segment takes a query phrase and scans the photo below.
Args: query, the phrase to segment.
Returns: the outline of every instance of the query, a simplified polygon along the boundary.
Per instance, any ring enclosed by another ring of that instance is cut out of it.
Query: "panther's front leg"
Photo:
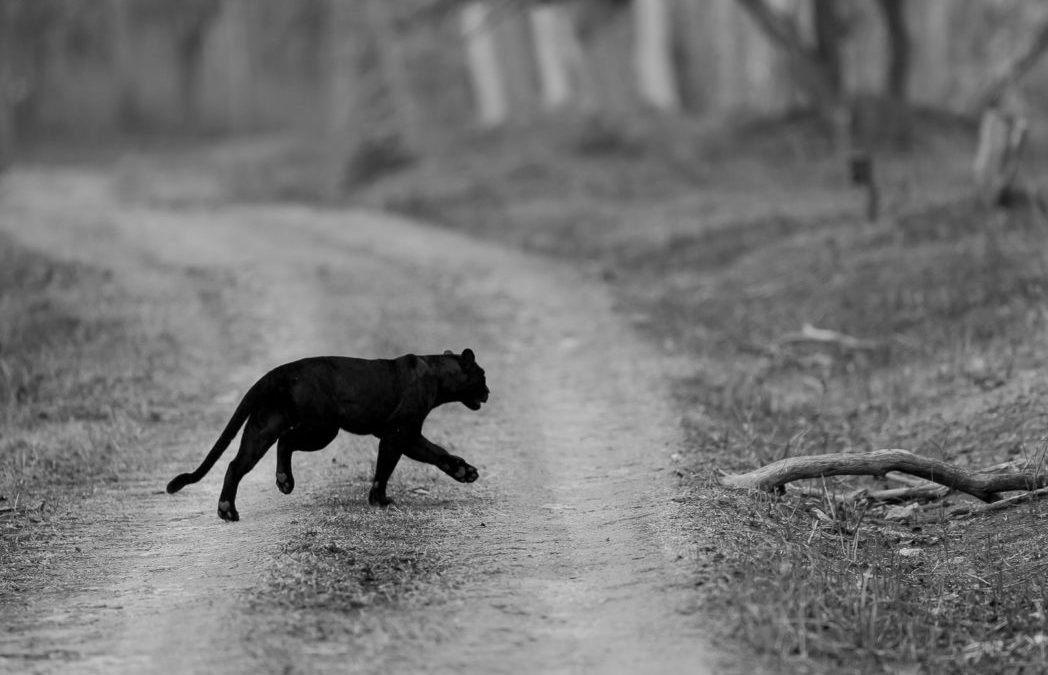
[[[370,504],[374,506],[387,506],[393,504],[394,500],[386,496],[386,488],[388,481],[400,458],[404,444],[403,439],[393,436],[380,439],[377,462],[374,476],[368,499]]]
[[[430,441],[420,434],[409,447],[405,447],[403,454],[414,460],[434,465],[457,481],[465,483],[475,482],[479,476],[478,470],[460,457],[451,454],[440,446]]]

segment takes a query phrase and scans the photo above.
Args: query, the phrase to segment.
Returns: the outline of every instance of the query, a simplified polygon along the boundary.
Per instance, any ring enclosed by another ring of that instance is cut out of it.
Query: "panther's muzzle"
[[[465,406],[471,410],[475,411],[480,409],[483,403],[485,403],[488,399],[490,392],[486,386],[484,389],[476,395],[465,399],[462,401]]]

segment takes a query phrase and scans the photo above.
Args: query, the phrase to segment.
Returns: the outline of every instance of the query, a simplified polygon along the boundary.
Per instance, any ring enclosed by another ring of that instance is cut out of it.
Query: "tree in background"
[[[811,0],[811,22],[814,28],[811,40],[806,40],[796,15],[781,11],[766,0],[736,0],[751,17],[772,43],[778,47],[791,59],[798,83],[813,106],[828,119],[833,118],[844,97],[841,46],[844,34],[839,5],[835,0]]]
[[[911,37],[905,11],[906,0],[874,0],[885,29],[887,58],[882,88],[872,96],[845,91],[843,45],[852,31],[845,13],[846,7],[837,0],[810,0],[811,37],[807,40],[795,13],[788,13],[777,8],[768,0],[736,0],[768,38],[792,60],[798,84],[805,94],[808,102],[823,119],[838,125],[843,117],[851,121],[852,133],[862,136],[905,138],[907,133],[906,110],[909,104],[908,87],[912,65],[911,52]]]
[[[494,10],[489,3],[476,1],[463,4],[460,11],[460,23],[465,46],[466,57],[474,93],[478,119],[481,125],[491,127],[504,123],[509,115],[508,103],[499,62],[499,55],[494,34],[492,16]]]
[[[14,26],[14,3],[0,3],[0,173],[11,163],[14,153],[14,122],[15,74],[13,66],[14,54],[13,44],[15,35]]]
[[[853,34],[852,22],[848,15],[850,3],[833,0],[809,0],[810,22],[799,22],[796,12],[783,11],[781,2],[773,0],[736,0],[769,40],[793,62],[797,81],[810,105],[825,120],[840,119],[842,111],[851,122],[852,133],[862,139],[907,141],[910,133],[910,84],[914,60],[914,50],[921,45],[921,37],[913,35],[906,10],[912,5],[906,0],[861,0],[873,3],[883,29],[885,64],[880,89],[872,92],[846,91],[842,73],[847,69],[842,57],[844,44]],[[1029,40],[1021,41],[1016,51],[999,65],[970,103],[968,112],[977,115],[1000,100],[1002,96],[1034,67],[1048,50],[1048,11],[1041,9],[1039,19],[1032,23]],[[812,27],[810,38],[806,36],[801,23],[806,23]]]
[[[885,98],[905,105],[908,100],[908,89],[912,67],[911,50],[911,36],[905,13],[906,4],[904,0],[876,0],[883,20],[887,40],[886,49],[888,58],[882,94]]]
[[[146,24],[166,26],[173,37],[178,68],[178,93],[181,104],[181,120],[184,128],[193,128],[197,122],[200,81],[202,73],[203,49],[208,33],[223,9],[223,0],[181,0],[174,2],[167,0],[112,0],[111,7],[115,32],[113,43],[117,71],[126,75],[133,69],[128,60],[134,60],[134,53],[129,46],[131,34],[141,26]],[[122,115],[131,119],[137,118],[136,104],[126,80],[121,84],[121,100]]]
[[[634,52],[638,92],[644,102],[662,111],[669,112],[677,111],[681,105],[675,66],[673,62],[672,29],[669,4],[664,0],[633,0],[634,14]]]
[[[247,131],[343,129],[338,141],[360,134],[390,140],[414,155],[477,124],[490,126],[570,109],[610,117],[644,117],[654,110],[678,114],[715,114],[738,109],[770,113],[800,103],[832,122],[848,121],[860,132],[866,127],[905,128],[911,104],[965,104],[983,83],[976,110],[996,101],[1030,70],[1048,47],[1048,6],[1029,0],[907,2],[903,0],[295,0],[103,0],[93,3],[64,0],[2,0],[9,37],[0,46],[6,80],[18,82],[13,126],[40,132],[93,133],[124,130]],[[353,119],[330,122],[337,109]],[[336,105],[330,101],[339,87],[345,102]],[[378,147],[365,137],[352,145]],[[1001,63],[991,74],[986,64]]]
[[[1045,11],[1035,24],[1030,36],[1011,56],[997,67],[991,76],[974,98],[970,106],[970,111],[977,114],[990,107],[999,104],[1008,89],[1016,85],[1041,59],[1048,50],[1048,11]]]

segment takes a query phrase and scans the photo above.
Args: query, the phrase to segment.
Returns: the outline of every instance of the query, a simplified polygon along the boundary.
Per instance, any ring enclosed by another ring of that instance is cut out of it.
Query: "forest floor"
[[[16,673],[287,673],[754,672],[747,659],[712,646],[707,616],[695,610],[696,531],[681,513],[682,488],[672,478],[672,451],[683,444],[666,377],[669,364],[614,313],[607,289],[566,266],[396,217],[347,209],[270,203],[254,205],[210,202],[195,180],[159,162],[147,170],[104,164],[23,166],[9,172],[0,186],[0,327],[0,457],[0,607],[0,671]],[[296,455],[297,488],[287,497],[274,487],[273,453],[247,476],[238,499],[241,522],[225,523],[215,514],[222,469],[173,496],[162,490],[170,477],[197,466],[250,382],[280,363],[319,353],[384,357],[470,346],[487,372],[492,398],[478,413],[450,404],[431,414],[426,435],[478,465],[481,480],[464,487],[429,467],[402,460],[389,485],[398,505],[376,510],[365,501],[375,454],[375,439],[342,438],[324,452]]]
[[[646,344],[630,347],[671,395],[669,421],[650,422],[666,451],[660,499],[673,506],[672,546],[689,569],[679,617],[711,616],[714,640],[756,655],[774,672],[1012,672],[1039,669],[1048,655],[1048,567],[1041,501],[964,521],[946,516],[894,521],[888,508],[837,499],[859,487],[884,486],[880,479],[823,480],[780,496],[734,491],[718,485],[721,472],[743,472],[784,456],[900,447],[976,470],[1009,461],[1036,467],[1043,463],[1048,435],[1048,382],[1041,376],[1048,353],[1048,221],[1039,209],[991,210],[973,200],[967,172],[972,143],[963,134],[907,155],[878,157],[883,200],[880,220],[866,222],[862,192],[848,186],[839,167],[801,128],[752,127],[709,141],[684,143],[678,135],[640,137],[610,128],[519,130],[510,137],[491,136],[379,178],[348,195],[353,204],[393,211],[548,260],[550,271],[571,269],[581,297],[608,304],[624,335],[638,333]],[[434,601],[409,580],[445,578],[451,590],[469,583],[446,558],[422,556],[385,543],[383,568],[358,558],[340,542],[348,525],[375,533],[376,520],[321,489],[310,498],[321,519],[295,536],[275,558],[280,578],[262,597],[300,616],[329,616],[332,606],[383,604],[398,594],[416,608]],[[120,161],[118,185],[159,208],[206,213],[229,200],[314,202],[320,194],[300,155],[251,141],[210,155],[202,172],[199,153],[153,161],[148,154]],[[456,502],[438,522],[413,512],[388,541],[445,539],[478,505]],[[795,343],[787,338],[807,324],[860,338],[871,349]],[[600,338],[612,324],[603,323],[579,342],[580,327],[564,342],[610,365],[619,361]],[[23,537],[45,536],[52,501],[16,508]],[[421,500],[437,489],[443,505],[458,488],[419,478]],[[209,406],[210,423],[193,437],[201,449],[222,415]],[[179,181],[142,181],[161,174],[158,165],[181,176]],[[360,630],[400,635],[385,625],[358,623]],[[492,333],[487,349],[498,353],[502,333]],[[151,420],[152,408],[138,396],[142,419]],[[315,638],[326,630],[312,622],[306,633]],[[142,420],[124,425],[132,438]],[[184,382],[166,395],[184,396]]]
[[[941,510],[896,519],[899,509],[839,499],[859,489],[899,485],[884,480],[843,478],[796,484],[781,497],[733,492],[717,484],[721,472],[744,472],[785,456],[900,448],[976,470],[1007,462],[1033,469],[1043,466],[1048,445],[1048,214],[1029,205],[1005,211],[983,207],[974,197],[969,173],[975,135],[962,129],[935,129],[932,144],[876,158],[883,208],[876,223],[866,220],[864,191],[848,185],[844,169],[803,124],[755,125],[690,145],[674,136],[639,139],[613,130],[569,129],[555,144],[490,138],[471,152],[416,167],[365,187],[358,199],[571,263],[611,286],[620,313],[678,366],[671,380],[687,442],[677,453],[677,470],[695,526],[718,528],[718,545],[702,560],[703,610],[724,617],[723,633],[794,672],[1011,672],[1040,670],[1048,653],[1048,565],[1043,502],[962,521],[944,514],[966,499],[950,494]],[[805,324],[855,337],[871,349],[790,341]],[[1029,167],[1021,179],[1034,185],[1035,171]]]

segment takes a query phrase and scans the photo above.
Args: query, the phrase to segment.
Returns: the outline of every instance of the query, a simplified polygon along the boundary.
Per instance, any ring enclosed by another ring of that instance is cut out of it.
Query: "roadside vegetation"
[[[27,590],[45,585],[63,528],[75,527],[81,501],[99,489],[133,479],[157,461],[157,453],[143,450],[155,428],[175,418],[171,377],[180,358],[170,335],[145,323],[141,303],[112,279],[109,271],[52,259],[25,248],[5,236],[0,239],[0,458],[0,570],[0,597],[25,598]]]
[[[1048,432],[1048,385],[1044,379],[1048,288],[1048,220],[1037,206],[995,211],[978,204],[968,183],[969,131],[936,128],[935,141],[912,155],[878,157],[887,207],[878,223],[865,222],[861,194],[848,187],[837,166],[802,122],[741,127],[713,142],[673,143],[612,128],[556,130],[554,143],[487,138],[453,160],[435,160],[358,190],[356,199],[583,265],[613,284],[624,314],[682,367],[673,385],[690,443],[677,454],[684,504],[696,522],[714,524],[717,544],[696,537],[696,572],[705,610],[729,616],[723,630],[769,658],[801,671],[864,672],[883,667],[938,672],[1008,672],[1039,670],[1048,650],[1048,567],[1040,501],[965,521],[947,516],[945,508],[963,500],[950,495],[940,509],[906,514],[845,496],[860,488],[895,486],[882,480],[845,478],[791,485],[784,496],[734,492],[718,485],[720,472],[742,472],[786,456],[900,447],[976,470],[1008,462],[1034,469],[1044,464]],[[862,339],[863,349],[789,341],[806,324]]]
[[[693,548],[699,612],[725,618],[715,629],[790,671],[1012,672],[1038,669],[1048,655],[1048,581],[1041,501],[966,520],[928,509],[908,514],[852,497],[856,489],[897,486],[881,480],[844,478],[791,485],[783,496],[730,490],[718,484],[721,472],[744,472],[785,456],[899,447],[975,470],[1008,462],[1036,469],[1045,463],[1048,387],[1045,383],[1048,221],[1040,208],[988,209],[973,198],[968,176],[971,129],[941,127],[918,153],[877,157],[885,201],[881,220],[867,223],[861,193],[848,186],[828,148],[801,119],[742,125],[707,138],[680,130],[636,130],[569,124],[481,137],[450,155],[427,158],[354,189],[351,202],[402,213],[570,262],[613,286],[622,312],[677,365],[672,385],[689,443],[674,453],[682,509],[696,524]],[[102,271],[48,261],[4,242],[0,249],[0,399],[4,418],[0,449],[13,459],[0,473],[0,562],[11,571],[0,592],[12,592],[41,560],[26,558],[28,536],[47,537],[51,514],[96,484],[136,470],[134,447],[149,427],[166,422],[163,401],[181,396],[178,383],[160,387],[153,373],[176,373],[185,349],[127,320],[136,310]],[[477,520],[467,504],[454,503],[454,486],[421,474],[404,477],[414,501],[437,500],[442,510],[399,511],[380,521],[331,497],[316,497],[314,523],[272,560],[271,591],[251,600],[300,613],[304,636],[323,633],[325,616],[353,612],[364,631],[381,610],[453,590],[469,579],[444,563],[435,542],[461,536],[460,522]],[[309,188],[316,174],[308,156],[274,147],[208,158],[218,177],[203,194],[170,176],[181,164],[143,158],[130,172],[185,191],[134,184],[135,193],[173,206],[236,198],[318,198]],[[863,348],[790,340],[805,324],[858,338]],[[268,178],[241,169],[258,161],[265,154]],[[352,480],[363,492],[368,473],[362,468]],[[203,175],[191,157],[186,170]]]

